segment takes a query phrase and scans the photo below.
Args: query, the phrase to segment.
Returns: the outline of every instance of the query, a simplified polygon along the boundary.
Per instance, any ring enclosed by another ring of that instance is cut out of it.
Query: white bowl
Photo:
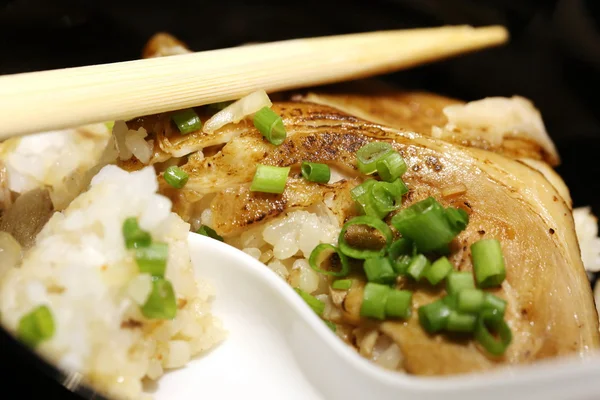
[[[594,379],[600,379],[600,357],[563,359],[489,373],[443,378],[418,377],[387,371],[365,360],[335,336],[329,329],[285,282],[261,263],[237,249],[209,238],[191,233],[189,237],[191,257],[198,275],[213,282],[218,292],[213,311],[221,317],[229,333],[227,339],[218,347],[205,356],[195,359],[184,368],[166,373],[155,386],[154,393],[157,400],[253,398],[270,399],[340,399],[465,400],[513,400],[517,399],[538,400],[566,399],[573,400],[600,399],[600,390]]]

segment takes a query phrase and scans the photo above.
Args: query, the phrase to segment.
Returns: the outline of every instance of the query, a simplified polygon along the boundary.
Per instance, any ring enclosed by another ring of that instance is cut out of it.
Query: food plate
[[[251,393],[265,399],[359,399],[363,398],[421,400],[443,398],[447,400],[494,399],[510,399],[547,400],[556,399],[589,400],[599,398],[595,380],[600,374],[600,358],[596,357],[583,362],[577,358],[538,363],[534,366],[517,367],[509,371],[445,378],[420,378],[388,372],[366,361],[335,337],[321,321],[284,281],[258,261],[241,251],[220,242],[191,233],[189,239],[192,262],[198,275],[210,280],[218,291],[213,310],[222,318],[228,332],[228,339],[211,352],[190,362],[186,367],[166,374],[150,391],[157,400],[211,398],[233,398],[244,397]]]

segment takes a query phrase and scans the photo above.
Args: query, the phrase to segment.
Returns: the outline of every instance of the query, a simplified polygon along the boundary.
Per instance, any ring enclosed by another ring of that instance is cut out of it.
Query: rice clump
[[[189,225],[171,211],[171,200],[157,194],[157,180],[152,166],[130,173],[111,165],[103,168],[92,180],[90,189],[79,196],[62,212],[55,213],[39,234],[33,247],[25,254],[20,267],[8,270],[0,282],[0,310],[3,325],[11,332],[16,332],[21,318],[39,305],[46,305],[51,311],[55,327],[53,336],[36,347],[39,353],[62,369],[81,373],[92,385],[113,398],[144,399],[143,380],[159,378],[165,369],[182,367],[195,355],[210,349],[225,337],[220,323],[210,312],[210,302],[214,294],[209,285],[196,279],[191,265],[187,243]],[[140,310],[151,292],[152,282],[150,275],[141,273],[131,250],[125,247],[122,229],[124,219],[136,216],[140,228],[150,233],[154,242],[163,242],[168,244],[168,260],[164,278],[172,284],[176,298],[177,310],[174,319],[147,319]]]

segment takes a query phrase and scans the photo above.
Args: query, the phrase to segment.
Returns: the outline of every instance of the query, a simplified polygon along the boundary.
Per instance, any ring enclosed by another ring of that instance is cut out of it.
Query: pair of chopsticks
[[[262,89],[271,92],[344,81],[391,72],[442,59],[451,56],[504,43],[509,36],[503,27],[496,26],[476,28],[466,26],[449,26],[436,28],[388,31],[291,40],[179,55],[116,63],[4,76],[0,77],[0,140],[13,136],[83,125],[88,123],[118,120],[240,98],[255,90]]]

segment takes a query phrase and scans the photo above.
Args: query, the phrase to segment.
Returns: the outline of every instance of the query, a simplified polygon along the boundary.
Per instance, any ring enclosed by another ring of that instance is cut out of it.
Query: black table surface
[[[510,30],[511,42],[505,46],[390,75],[384,78],[408,88],[420,88],[468,100],[491,96],[511,96],[517,94],[530,98],[541,111],[550,135],[556,141],[563,163],[558,169],[569,185],[576,206],[589,204],[600,214],[600,164],[597,160],[600,149],[600,112],[595,97],[600,85],[600,0],[427,0],[347,1],[307,0],[300,2],[266,1],[181,1],[159,2],[120,0],[15,0],[0,2],[0,74],[4,74],[137,59],[145,42],[154,32],[165,31],[174,34],[197,51],[238,45],[243,43],[376,30],[457,24],[485,25],[502,24]],[[0,333],[0,380],[2,384],[0,398],[74,398],[52,379],[41,373],[5,334]]]

